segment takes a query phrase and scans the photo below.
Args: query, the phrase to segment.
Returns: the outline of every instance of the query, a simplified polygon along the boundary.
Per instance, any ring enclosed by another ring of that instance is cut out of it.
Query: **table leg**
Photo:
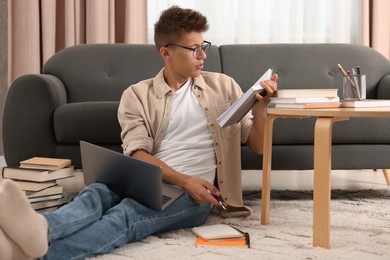
[[[313,199],[313,246],[318,246],[326,248],[330,248],[330,209],[331,187],[331,160],[332,138],[332,127],[334,122],[341,120],[347,120],[347,118],[319,117],[316,122],[315,129],[314,152],[314,176]]]
[[[273,125],[274,121],[278,116],[269,115],[265,121],[264,132],[263,160],[262,173],[262,194],[261,217],[261,225],[265,225],[269,224],[270,198],[270,177],[272,161],[272,147],[273,129]]]

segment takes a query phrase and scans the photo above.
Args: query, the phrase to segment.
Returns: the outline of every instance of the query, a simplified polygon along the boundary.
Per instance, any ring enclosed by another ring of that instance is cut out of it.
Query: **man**
[[[143,81],[130,87],[123,93],[118,112],[118,118],[122,129],[123,153],[162,167],[164,181],[182,188],[187,192],[162,212],[155,211],[144,206],[129,198],[122,200],[103,184],[96,183],[84,188],[73,201],[52,213],[38,214],[31,209],[27,200],[11,180],[3,181],[0,187],[0,237],[2,256],[23,255],[27,257],[39,257],[45,254],[44,259],[81,259],[99,254],[108,253],[127,243],[139,240],[149,235],[203,224],[209,215],[213,205],[217,207],[223,216],[246,216],[250,214],[250,210],[242,205],[241,173],[239,163],[241,142],[245,142],[255,152],[261,154],[263,143],[263,127],[266,116],[266,107],[270,98],[277,90],[277,74],[273,75],[272,80],[262,82],[261,86],[267,91],[267,97],[256,95],[257,101],[253,109],[253,116],[249,113],[237,124],[220,129],[215,119],[232,103],[243,94],[236,82],[228,76],[218,73],[202,72],[203,66],[210,43],[204,41],[202,33],[208,30],[207,19],[198,12],[173,6],[162,13],[159,20],[155,25],[155,44],[164,62],[164,67],[155,78]],[[221,196],[225,199],[226,211],[221,209],[216,197]]]

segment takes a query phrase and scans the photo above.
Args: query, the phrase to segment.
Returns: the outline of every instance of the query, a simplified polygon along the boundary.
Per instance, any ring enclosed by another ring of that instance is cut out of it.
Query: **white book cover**
[[[354,108],[361,107],[389,107],[390,105],[390,100],[382,99],[370,99],[366,100],[344,100],[340,103],[342,103],[342,107],[350,107]]]
[[[196,235],[203,238],[203,239],[210,240],[224,239],[235,238],[240,238],[244,235],[242,233],[230,226],[225,224],[215,224],[217,225],[212,225],[196,227],[192,228],[192,232]]]
[[[286,98],[282,98],[274,97],[276,98],[271,98],[271,103],[277,104],[282,103],[286,104],[287,103],[324,103],[328,102],[330,103],[335,102],[339,102],[341,98],[337,97],[306,97]]]
[[[217,120],[220,126],[221,127],[225,127],[239,122],[249,111],[253,106],[257,100],[255,96],[256,93],[260,93],[263,89],[260,85],[260,81],[270,80],[272,76],[273,70],[269,69],[256,81],[256,83],[244,93],[244,95],[237,99],[224,113],[219,116]]]

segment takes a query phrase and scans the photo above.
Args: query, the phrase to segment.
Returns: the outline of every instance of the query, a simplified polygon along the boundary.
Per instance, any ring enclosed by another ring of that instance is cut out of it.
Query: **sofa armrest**
[[[377,98],[380,99],[390,99],[390,75],[385,75],[380,81],[378,85]]]
[[[53,115],[56,108],[67,101],[67,96],[64,85],[57,77],[50,75],[44,75],[32,74],[22,76],[15,80],[10,88],[5,102],[3,120],[3,132],[4,154],[6,162],[8,166],[19,166],[19,161],[35,156],[40,156],[55,157],[56,153],[56,143],[53,124]]]

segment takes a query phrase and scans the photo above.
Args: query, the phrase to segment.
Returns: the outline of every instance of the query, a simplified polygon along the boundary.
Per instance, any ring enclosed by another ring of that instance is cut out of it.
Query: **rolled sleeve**
[[[123,154],[130,155],[137,150],[144,150],[150,153],[152,150],[153,144],[153,140],[148,132],[146,124],[143,116],[142,115],[142,110],[139,109],[140,105],[138,100],[132,91],[131,87],[124,91],[122,96],[118,111],[118,120],[122,129],[121,134]]]

